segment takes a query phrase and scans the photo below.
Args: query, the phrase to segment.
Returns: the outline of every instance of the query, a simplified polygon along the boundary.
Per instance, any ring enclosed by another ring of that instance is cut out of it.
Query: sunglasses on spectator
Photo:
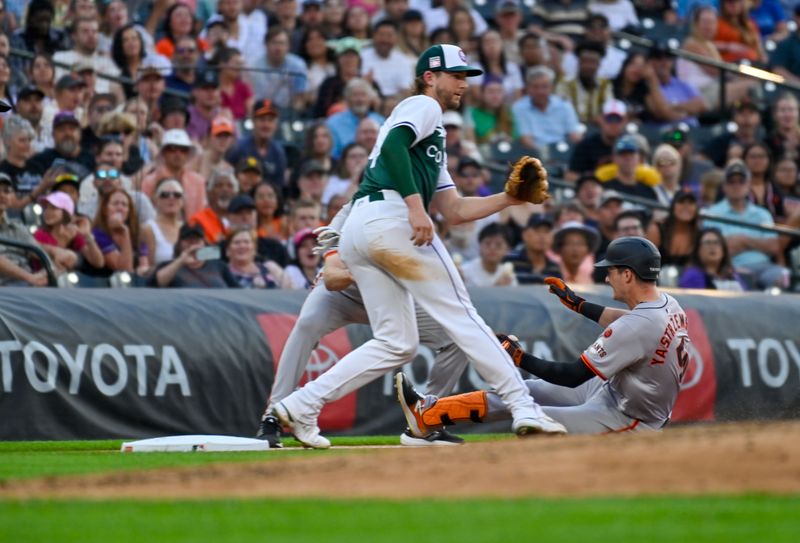
[[[727,178],[725,181],[726,184],[746,184],[746,181],[747,182],[745,178],[741,176],[734,176]]]
[[[187,147],[172,145],[168,145],[163,148],[164,153],[165,152],[176,152],[189,153],[190,149]]]
[[[115,169],[109,170],[100,170],[96,171],[95,176],[100,179],[119,179],[120,175],[119,171]]]
[[[177,47],[174,51],[178,54],[184,54],[193,53],[197,51],[197,47]]]
[[[163,191],[158,193],[158,197],[161,199],[179,199],[183,197],[183,193],[176,191]]]
[[[613,123],[618,123],[623,121],[623,117],[621,115],[615,114],[608,114],[603,116],[603,117],[606,122]]]

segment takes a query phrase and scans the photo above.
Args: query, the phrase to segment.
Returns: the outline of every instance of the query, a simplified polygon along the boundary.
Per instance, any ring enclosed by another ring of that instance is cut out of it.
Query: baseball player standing
[[[524,352],[513,337],[501,336],[505,348],[519,366],[540,378],[526,381],[530,392],[548,415],[564,425],[569,433],[589,433],[660,429],[668,422],[679,391],[681,381],[688,365],[690,344],[685,313],[674,298],[657,290],[656,283],[661,265],[660,252],[649,240],[637,237],[622,237],[610,243],[604,260],[594,266],[608,269],[607,283],[612,286],[614,299],[627,305],[631,311],[605,307],[591,303],[576,295],[561,279],[547,278],[545,282],[565,306],[599,323],[605,329],[576,361],[563,363],[546,361]],[[437,427],[462,421],[486,421],[508,418],[508,411],[495,393],[480,391],[440,399],[417,394],[401,373],[396,376],[398,399],[414,435],[424,435]]]
[[[279,421],[270,414],[275,405],[293,392],[303,375],[311,354],[322,337],[351,323],[370,324],[360,293],[349,272],[341,262],[336,249],[338,242],[333,238],[349,213],[350,204],[346,204],[328,226],[323,228],[327,235],[324,250],[325,262],[322,273],[323,281],[318,281],[305,300],[297,320],[284,346],[266,409],[262,417],[256,437],[269,441],[271,447],[281,447]],[[449,339],[440,326],[426,313],[417,306],[416,317],[421,343],[429,347],[435,354],[435,359],[426,387],[428,393],[436,395],[448,394],[452,392],[468,362],[463,352]],[[462,443],[462,439],[443,430],[434,432],[421,438],[413,436],[409,429],[400,436],[401,444],[409,446],[428,446],[451,445]]]
[[[448,336],[465,352],[481,376],[507,405],[513,417],[512,429],[518,434],[566,432],[562,425],[552,420],[535,404],[510,357],[475,310],[457,270],[443,244],[436,235],[428,210],[432,203],[451,225],[481,218],[522,202],[505,193],[484,197],[460,197],[447,171],[442,114],[445,109],[457,108],[467,88],[466,77],[482,74],[481,70],[467,65],[465,53],[456,46],[444,44],[430,47],[420,57],[416,66],[415,95],[400,102],[382,127],[343,231],[340,248],[341,257],[359,285],[375,338],[356,349],[326,373],[276,404],[272,413],[291,430],[297,439],[310,448],[329,448],[330,442],[319,434],[317,419],[322,406],[405,364],[414,356],[419,337],[413,308],[415,301],[444,328]]]

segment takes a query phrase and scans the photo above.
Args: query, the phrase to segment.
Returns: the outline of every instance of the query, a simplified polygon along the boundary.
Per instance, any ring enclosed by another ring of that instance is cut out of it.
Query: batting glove
[[[554,277],[548,277],[544,279],[544,283],[549,285],[549,292],[556,295],[564,306],[576,312],[581,313],[581,306],[585,303],[585,299],[574,293],[566,284],[562,279]]]
[[[315,229],[313,233],[317,235],[317,244],[313,250],[313,253],[319,255],[324,255],[332,249],[338,246],[339,243],[340,233],[336,230],[327,226],[323,226]]]
[[[512,335],[496,334],[497,339],[500,341],[501,345],[511,357],[517,367],[519,367],[522,361],[525,352],[516,336]]]

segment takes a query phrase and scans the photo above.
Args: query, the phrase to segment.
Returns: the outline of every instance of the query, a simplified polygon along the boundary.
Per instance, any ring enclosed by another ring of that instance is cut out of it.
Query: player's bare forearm
[[[404,200],[408,208],[408,218],[412,231],[412,238],[415,246],[430,245],[433,239],[434,231],[433,223],[424,206],[421,196],[417,193],[406,196]]]
[[[483,218],[503,210],[510,206],[522,203],[521,201],[514,198],[505,193],[499,193],[486,197],[460,197],[455,190],[444,190],[436,194],[433,201],[438,211],[445,217],[449,224],[455,225]]]
[[[337,253],[333,253],[328,255],[325,259],[322,275],[326,288],[331,291],[338,291],[343,290],[351,285],[354,281],[351,274]]]

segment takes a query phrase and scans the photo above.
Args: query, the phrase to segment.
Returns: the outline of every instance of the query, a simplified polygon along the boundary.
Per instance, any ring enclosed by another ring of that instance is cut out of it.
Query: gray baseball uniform
[[[667,423],[679,392],[680,384],[689,362],[689,340],[686,315],[676,300],[668,294],[662,293],[658,301],[641,303],[630,312],[611,323],[581,355],[582,361],[598,376],[575,388],[560,386],[538,379],[525,381],[531,394],[549,416],[563,424],[570,433],[592,433],[614,431],[659,429]],[[488,412],[486,420],[498,420],[509,417],[507,408],[496,394],[489,392],[488,397]]]

